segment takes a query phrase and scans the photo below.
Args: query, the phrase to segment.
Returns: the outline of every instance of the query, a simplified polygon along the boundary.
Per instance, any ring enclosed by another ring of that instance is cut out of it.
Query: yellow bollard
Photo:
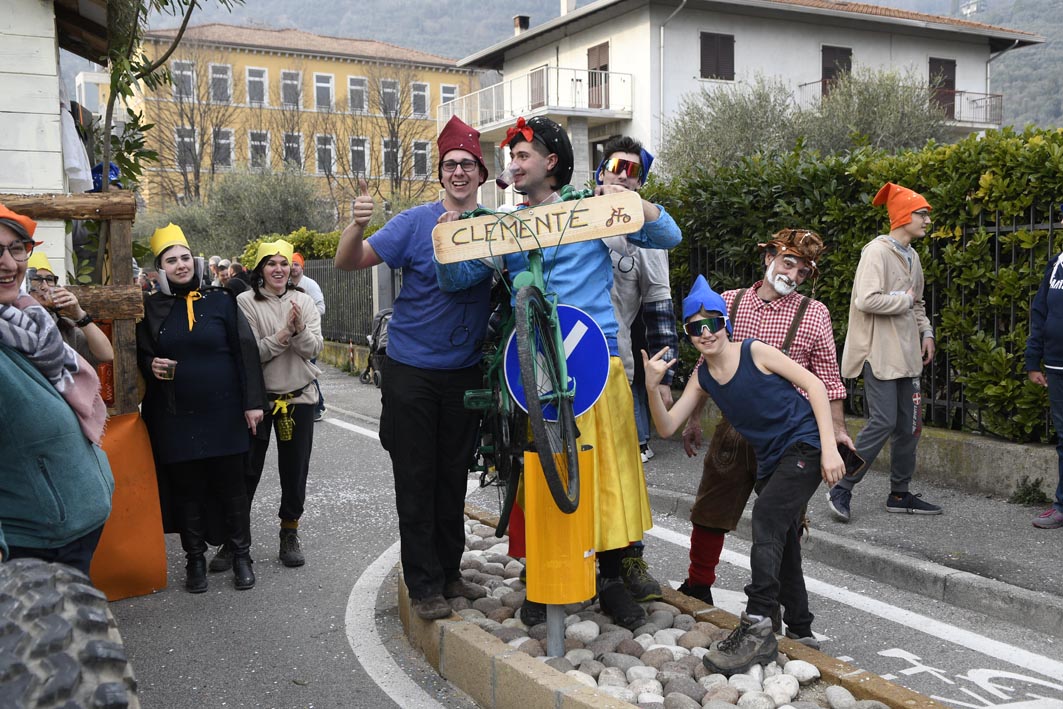
[[[537,453],[529,451],[524,454],[524,510],[525,515],[527,599],[540,603],[560,605],[585,601],[593,597],[596,591],[595,573],[594,524],[596,485],[592,447],[584,445],[579,453],[580,497],[578,508],[571,514],[561,513],[550,494]]]

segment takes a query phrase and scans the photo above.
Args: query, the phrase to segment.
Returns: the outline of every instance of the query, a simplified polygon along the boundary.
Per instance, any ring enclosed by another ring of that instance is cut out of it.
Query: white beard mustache
[[[773,288],[779,295],[784,297],[790,294],[796,289],[797,285],[788,278],[782,275],[775,275],[774,270],[774,263],[769,265],[766,278]]]

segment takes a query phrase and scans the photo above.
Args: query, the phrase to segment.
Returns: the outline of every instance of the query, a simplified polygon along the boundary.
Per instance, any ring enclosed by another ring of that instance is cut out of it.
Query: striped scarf
[[[0,305],[0,343],[23,354],[55,388],[76,414],[84,434],[94,443],[99,444],[106,418],[106,409],[99,394],[99,381],[95,372],[62,338],[56,323],[47,311],[28,296],[22,296],[12,305]]]

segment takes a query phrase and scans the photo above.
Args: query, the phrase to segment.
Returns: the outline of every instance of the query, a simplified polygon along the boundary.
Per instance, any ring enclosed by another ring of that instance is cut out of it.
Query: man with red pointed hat
[[[916,467],[916,449],[921,431],[921,398],[920,379],[923,367],[929,364],[935,352],[934,333],[926,313],[923,295],[925,281],[919,257],[911,242],[925,236],[931,223],[930,205],[922,195],[899,185],[887,182],[872,200],[875,206],[886,205],[890,220],[890,233],[876,237],[863,248],[853,284],[848,327],[841,363],[841,375],[851,379],[862,375],[870,415],[868,422],[855,439],[856,453],[868,463],[853,475],[845,477],[828,492],[828,503],[836,520],[846,522],[850,520],[852,490],[865,474],[887,440],[891,440],[890,467],[890,493],[885,503],[886,512],[928,515],[941,514],[942,509],[908,490]]]
[[[367,240],[362,238],[375,206],[364,181],[354,207],[353,222],[343,231],[334,262],[341,270],[357,270],[384,263],[403,272],[403,286],[394,304],[381,391],[380,441],[393,461],[403,572],[414,610],[422,619],[446,618],[452,611],[447,599],[462,596],[472,599],[485,596],[487,591],[462,579],[459,566],[464,546],[464,502],[467,479],[467,463],[474,451],[479,422],[478,415],[464,408],[464,391],[482,386],[481,349],[489,314],[490,280],[447,294],[438,287],[434,265],[431,233],[440,216],[449,211],[466,212],[477,208],[477,189],[489,177],[479,142],[479,133],[455,116],[445,127],[437,140],[439,161],[437,174],[445,194],[441,201],[418,206],[398,214]]]

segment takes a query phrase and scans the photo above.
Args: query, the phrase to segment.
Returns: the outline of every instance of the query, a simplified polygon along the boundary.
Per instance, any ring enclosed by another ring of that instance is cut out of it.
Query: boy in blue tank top
[[[751,582],[745,588],[747,607],[740,624],[727,639],[713,643],[703,660],[709,670],[729,676],[747,671],[753,664],[767,664],[775,659],[778,649],[771,619],[781,604],[808,621],[790,627],[798,637],[812,637],[812,619],[802,573],[799,534],[800,514],[822,480],[831,486],[841,479],[845,467],[836,448],[828,396],[822,381],[778,350],[756,339],[730,342],[731,327],[723,298],[711,289],[703,276],[699,276],[683,304],[684,330],[704,359],[676,404],[668,411],[659,397],[649,397],[651,413],[659,435],[669,437],[685,423],[700,395],[698,388],[710,395],[731,424],[754,448],[758,464],[756,488],[759,494],[753,509],[753,543],[750,554]],[[650,357],[643,351],[647,390],[652,392],[675,361],[663,361],[664,350]],[[807,401],[794,386],[808,393]],[[831,442],[822,451],[820,440]]]

